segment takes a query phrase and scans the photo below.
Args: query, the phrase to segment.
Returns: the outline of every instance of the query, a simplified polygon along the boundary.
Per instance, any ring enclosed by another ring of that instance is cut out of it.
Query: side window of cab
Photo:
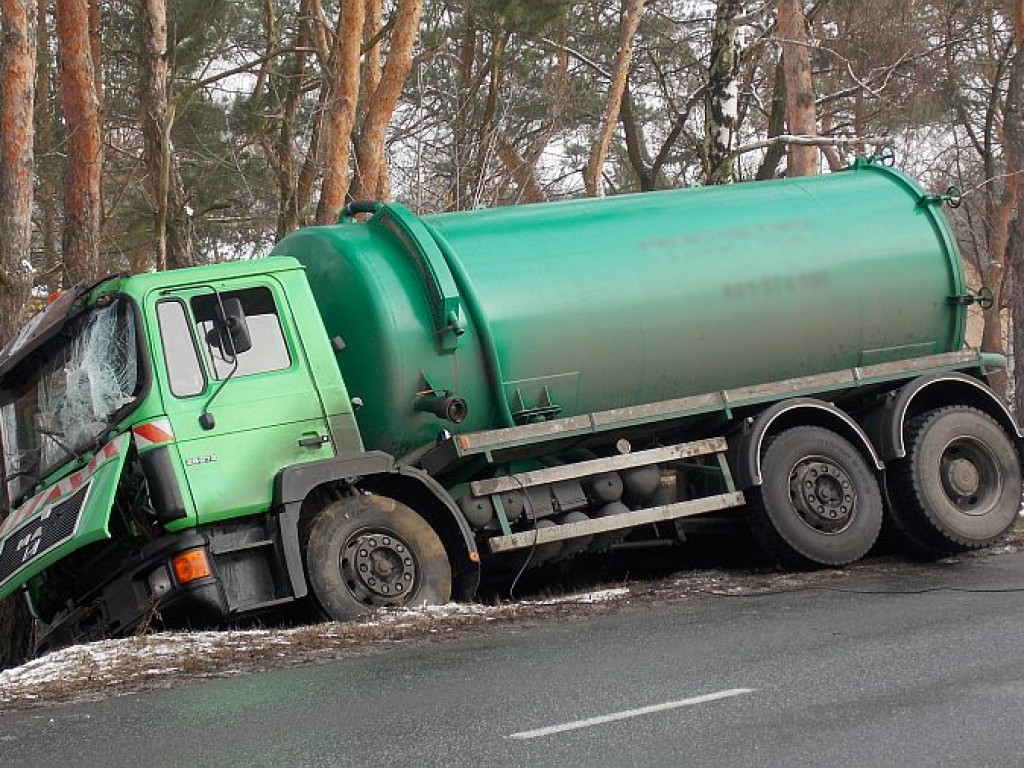
[[[292,360],[272,292],[268,287],[259,286],[214,294],[205,292],[184,299],[179,297],[162,299],[155,305],[171,394],[180,399],[195,396],[206,392],[210,380],[222,380],[230,376],[234,378],[287,369],[291,366]]]
[[[277,308],[271,291],[265,287],[255,287],[218,294],[205,294],[193,296],[190,301],[204,360],[214,379],[221,380],[228,376],[239,377],[286,369],[291,366],[291,357],[284,336]],[[225,332],[225,318],[228,325],[243,322],[248,344],[242,345],[233,333]]]

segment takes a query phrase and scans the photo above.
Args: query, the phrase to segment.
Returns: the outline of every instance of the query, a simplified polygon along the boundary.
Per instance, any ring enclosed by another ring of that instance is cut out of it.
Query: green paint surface
[[[356,416],[366,447],[400,454],[435,438],[441,428],[457,432],[503,426],[504,399],[513,412],[542,407],[546,396],[566,416],[960,349],[966,312],[947,299],[964,291],[964,275],[947,220],[935,206],[917,204],[924,190],[903,174],[881,166],[860,164],[845,172],[814,177],[425,216],[418,235],[387,222],[412,217],[399,206],[387,206],[368,222],[303,229],[286,237],[273,251],[297,258],[305,267],[328,334],[343,337],[346,347],[336,357],[350,392],[365,403]],[[428,389],[453,391],[469,402],[469,419],[458,427],[416,409],[417,393]],[[445,254],[446,280],[454,275],[464,333],[451,344],[439,329],[437,306],[452,306],[451,285],[432,278],[438,267],[435,245]],[[490,348],[497,359],[499,382],[484,363]]]

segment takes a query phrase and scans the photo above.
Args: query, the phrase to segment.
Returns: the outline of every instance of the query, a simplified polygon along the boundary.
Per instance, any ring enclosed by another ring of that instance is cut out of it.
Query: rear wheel
[[[387,497],[372,495],[359,495],[333,502],[314,516],[308,529],[305,552],[307,573],[315,597],[329,618],[340,621],[350,620],[382,607],[439,604],[450,601],[452,583],[451,568],[442,543],[432,528],[409,507]]]
[[[930,411],[908,422],[905,429],[907,456],[891,469],[889,484],[892,503],[891,517],[895,527],[913,553],[923,556],[940,556],[989,545],[1005,533],[1013,523],[1021,506],[1021,464],[1016,448],[1002,428],[989,415],[965,406],[951,406]]]
[[[837,434],[819,427],[806,426],[788,429],[769,441],[762,457],[762,485],[751,492],[748,507],[752,532],[763,549],[775,559],[796,567],[840,566],[855,561],[867,553],[877,538],[882,520],[881,494],[874,474],[855,447]]]

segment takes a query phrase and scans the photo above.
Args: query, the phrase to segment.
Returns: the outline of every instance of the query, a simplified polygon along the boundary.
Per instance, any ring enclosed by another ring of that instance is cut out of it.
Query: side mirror
[[[214,319],[212,327],[207,333],[206,338],[207,343],[221,351],[223,355],[240,354],[248,351],[253,347],[244,312],[240,299],[236,298],[228,298],[214,305]]]

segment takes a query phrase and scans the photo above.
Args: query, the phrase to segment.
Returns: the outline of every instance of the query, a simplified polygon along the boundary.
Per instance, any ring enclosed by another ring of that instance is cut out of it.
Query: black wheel
[[[409,606],[449,602],[452,586],[451,568],[444,547],[434,530],[409,507],[387,497],[372,495],[359,495],[331,503],[312,519],[307,532],[305,557],[309,581],[317,601],[329,618],[339,621],[349,620],[386,606]]]
[[[941,556],[989,545],[1005,533],[1014,522],[1021,505],[1021,462],[1014,444],[1000,426],[986,414],[966,406],[952,406],[929,411],[908,422],[904,432],[908,456],[892,467],[889,477],[889,486],[892,502],[891,517],[895,527],[912,553],[921,556]]]
[[[849,442],[833,432],[819,427],[803,426],[784,431],[767,443],[762,458],[762,485],[749,494],[748,509],[752,531],[759,544],[773,558],[796,567],[840,566],[857,560],[867,553],[877,538],[882,520],[881,494],[876,477],[860,453]]]

